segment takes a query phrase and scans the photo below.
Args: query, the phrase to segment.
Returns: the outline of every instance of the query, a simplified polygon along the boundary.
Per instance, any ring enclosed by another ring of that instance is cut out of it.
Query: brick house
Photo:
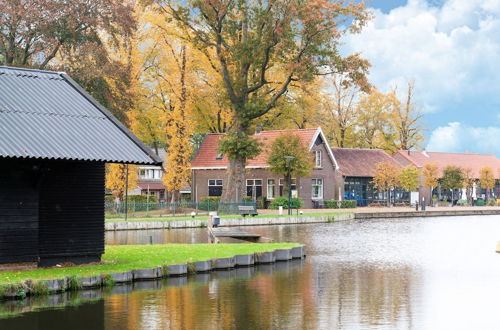
[[[410,165],[414,165],[420,170],[424,167],[426,163],[435,163],[441,172],[445,167],[450,165],[458,167],[462,169],[470,168],[475,179],[479,180],[479,174],[481,167],[489,166],[493,169],[493,173],[496,179],[499,179],[500,160],[494,155],[463,153],[430,152],[426,151],[400,150],[391,155],[404,166]],[[420,199],[425,198],[427,204],[431,198],[431,193],[429,188],[424,186],[423,182],[424,178],[421,174],[419,191]],[[479,185],[475,185],[472,195],[473,198],[484,198],[485,191],[480,189]],[[438,186],[432,193],[441,200],[444,196],[451,197],[446,195],[450,192],[445,192]],[[493,192],[493,196],[500,196],[500,186],[497,181],[496,187]],[[456,199],[465,199],[465,191],[461,191],[455,195]]]
[[[375,164],[382,162],[390,162],[401,168],[401,164],[384,151],[379,149],[366,149],[344,148],[332,148],[333,155],[338,162],[340,167],[340,173],[342,180],[340,186],[343,199],[348,200],[356,200],[358,206],[367,206],[371,203],[379,201],[385,201],[387,197],[386,192],[381,192],[376,190],[372,182],[373,178],[373,171],[375,168]],[[394,190],[390,199],[395,200],[408,200],[408,194],[400,190]]]
[[[339,191],[336,182],[339,166],[320,127],[316,129],[278,130],[256,132],[253,137],[266,146],[270,146],[275,139],[282,134],[289,133],[297,135],[314,156],[315,166],[310,176],[306,178],[292,178],[292,195],[304,200],[304,208],[313,208],[313,201],[331,200],[339,198]],[[197,154],[191,163],[192,169],[192,202],[198,202],[201,198],[209,196],[221,196],[227,181],[227,174],[228,162],[227,158],[218,152],[218,141],[224,134],[208,134],[203,141]],[[283,195],[284,177],[270,172],[267,162],[267,152],[263,151],[260,155],[247,161],[246,188],[246,196],[255,199],[261,197],[270,200]]]

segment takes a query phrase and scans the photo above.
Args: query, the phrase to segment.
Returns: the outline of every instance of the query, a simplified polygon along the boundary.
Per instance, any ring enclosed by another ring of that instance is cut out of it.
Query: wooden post
[[[129,176],[128,168],[128,164],[126,164],[126,168],[125,191],[125,221],[127,221],[128,217],[128,174]]]

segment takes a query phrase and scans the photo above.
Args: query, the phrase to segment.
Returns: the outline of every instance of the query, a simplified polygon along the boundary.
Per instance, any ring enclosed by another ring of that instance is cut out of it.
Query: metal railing
[[[244,205],[249,206],[253,206],[256,210],[256,203],[252,201],[244,201],[240,203],[232,203],[212,202],[208,201],[194,203],[190,202],[168,203],[144,203],[128,202],[127,207],[125,203],[105,203],[105,212],[106,218],[124,218],[126,212],[128,218],[169,217],[190,217],[193,211],[197,215],[207,215],[212,211],[216,211],[221,215],[234,215],[239,214],[238,206]]]

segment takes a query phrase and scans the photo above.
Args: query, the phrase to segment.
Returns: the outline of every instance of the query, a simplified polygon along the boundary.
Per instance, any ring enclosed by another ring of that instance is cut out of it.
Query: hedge
[[[356,208],[357,206],[357,201],[355,200],[344,200],[340,201],[334,200],[325,200],[324,202],[325,208],[330,208],[334,209],[343,208]],[[339,206],[340,203],[340,208]]]
[[[147,195],[129,195],[128,198],[128,202],[131,203],[149,203],[153,204],[158,202],[156,197],[155,195],[151,195],[150,194],[149,199]]]
[[[279,197],[274,199],[273,199],[269,207],[271,209],[278,209],[280,205],[284,207],[282,208],[288,209],[288,197]],[[291,201],[291,208],[294,209],[298,209],[303,207],[303,201],[298,198],[292,198]]]
[[[200,201],[198,205],[198,209],[208,211],[217,211],[220,201],[220,197],[218,196],[209,196],[211,197],[206,197],[200,198]]]

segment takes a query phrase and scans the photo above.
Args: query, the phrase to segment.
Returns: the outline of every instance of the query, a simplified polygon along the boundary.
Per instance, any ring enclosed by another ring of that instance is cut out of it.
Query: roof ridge
[[[61,76],[61,74],[63,74],[66,72],[61,72],[46,70],[36,69],[32,68],[28,68],[12,66],[6,66],[0,65],[0,70],[17,71],[22,71],[35,72],[47,74],[51,74]]]
[[[389,156],[385,150],[376,148],[377,149],[365,148],[358,148],[342,147],[344,148],[338,147],[333,147],[330,149],[334,150],[333,149],[341,150],[345,149],[352,150],[358,150],[375,151],[381,151],[385,153]]]
[[[428,154],[444,154],[461,155],[465,155],[484,156],[491,156],[496,157],[496,155],[494,154],[475,153],[471,152],[441,152],[437,151],[419,150],[410,150],[410,154],[412,152],[422,153],[425,152]],[[397,151],[403,153],[407,153],[409,151],[407,150],[401,149]]]

